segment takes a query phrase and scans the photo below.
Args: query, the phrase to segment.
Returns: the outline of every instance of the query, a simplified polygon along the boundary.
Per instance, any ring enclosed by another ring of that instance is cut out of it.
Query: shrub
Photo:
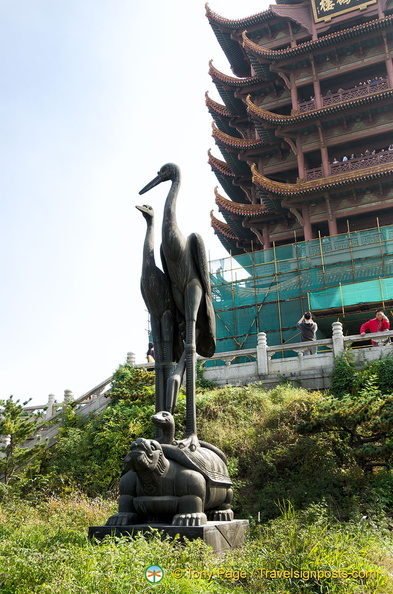
[[[62,429],[58,443],[51,450],[50,458],[46,464],[44,474],[51,477],[50,481],[37,481],[37,486],[59,493],[75,488],[82,490],[90,496],[103,495],[117,488],[123,466],[123,462],[131,442],[140,436],[153,437],[153,429],[149,420],[154,411],[154,404],[130,404],[125,398],[110,404],[100,415],[87,418],[76,416],[70,425],[65,425]]]
[[[143,368],[138,368],[125,364],[119,366],[117,370],[115,371],[111,385],[110,395],[113,400],[125,400],[136,404],[147,403],[154,403],[154,388],[155,374]]]
[[[353,354],[345,350],[343,353],[335,358],[333,371],[331,377],[331,392],[335,397],[339,398],[347,394],[351,394],[354,392],[356,372]]]
[[[26,416],[22,405],[11,397],[6,400],[0,400],[0,437],[7,438],[8,443],[0,446],[0,452],[2,456],[0,459],[0,476],[5,484],[14,489],[22,489],[25,483],[29,481],[39,470],[45,455],[45,444],[38,443],[31,447],[27,447],[23,445],[38,426],[38,422],[32,416]]]

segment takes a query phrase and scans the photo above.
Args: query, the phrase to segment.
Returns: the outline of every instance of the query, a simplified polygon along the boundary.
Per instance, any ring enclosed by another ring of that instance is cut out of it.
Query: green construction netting
[[[295,342],[300,338],[295,324],[307,308],[316,311],[364,303],[382,302],[393,298],[393,260],[393,226],[386,226],[272,248],[263,251],[239,255],[210,262],[213,297],[217,327],[217,352],[221,352],[255,347],[258,332],[263,331],[267,333],[268,344],[275,345],[290,341]],[[319,333],[317,338],[323,338],[325,334]]]
[[[313,311],[324,310],[329,308],[347,306],[365,303],[382,301],[393,299],[393,278],[380,278],[380,279],[335,287],[317,292],[310,292],[309,296],[310,302],[310,306]]]

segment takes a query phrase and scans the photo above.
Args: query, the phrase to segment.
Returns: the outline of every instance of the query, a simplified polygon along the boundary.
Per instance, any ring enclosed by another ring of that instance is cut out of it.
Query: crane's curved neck
[[[144,261],[154,261],[154,221],[152,218],[147,220],[147,228],[144,242],[143,251],[143,257]]]
[[[180,184],[180,172],[177,168],[174,173],[170,189],[167,196],[164,208],[163,219],[163,229],[168,229],[168,225],[172,228],[177,229],[176,210],[176,205]]]

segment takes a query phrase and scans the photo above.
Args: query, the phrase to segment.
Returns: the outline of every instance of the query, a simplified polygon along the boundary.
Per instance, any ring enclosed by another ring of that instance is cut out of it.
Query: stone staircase
[[[49,396],[48,404],[44,406],[39,406],[25,407],[25,412],[32,412],[37,410],[46,408],[46,413],[44,422],[38,426],[36,430],[21,446],[31,448],[39,442],[42,443],[46,441],[46,448],[52,447],[56,443],[59,430],[61,426],[63,413],[66,407],[70,402],[74,403],[76,413],[83,416],[89,415],[93,413],[98,413],[106,408],[110,401],[110,387],[113,377],[112,375],[76,400],[73,400],[71,391],[67,390],[65,392],[64,402],[59,405],[54,404],[54,395]]]

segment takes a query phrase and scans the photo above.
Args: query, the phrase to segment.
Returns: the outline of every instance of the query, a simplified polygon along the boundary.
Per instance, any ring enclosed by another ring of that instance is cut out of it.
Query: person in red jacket
[[[382,310],[378,310],[376,313],[376,317],[364,323],[360,328],[360,335],[364,336],[367,329],[371,333],[385,331],[390,329],[390,323],[388,319]],[[374,346],[376,346],[379,344],[371,341]]]

